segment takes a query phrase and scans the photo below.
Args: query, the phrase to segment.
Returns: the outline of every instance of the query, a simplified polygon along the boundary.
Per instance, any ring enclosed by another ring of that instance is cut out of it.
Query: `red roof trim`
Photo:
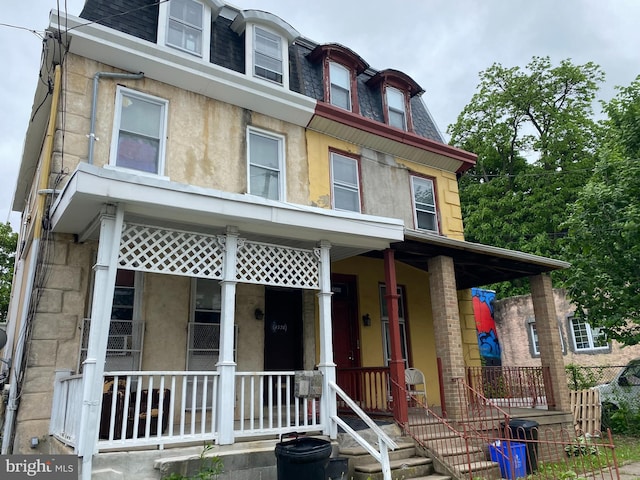
[[[315,111],[315,115],[373,134],[410,146],[442,155],[463,162],[457,173],[462,173],[475,165],[477,159],[477,155],[455,147],[419,136],[411,132],[404,131],[334,106],[328,103],[318,102]]]
[[[316,62],[323,58],[327,58],[338,62],[353,69],[358,75],[369,67],[368,63],[352,50],[339,44],[333,43],[328,44],[318,45],[313,51],[308,54],[308,58],[312,61]]]

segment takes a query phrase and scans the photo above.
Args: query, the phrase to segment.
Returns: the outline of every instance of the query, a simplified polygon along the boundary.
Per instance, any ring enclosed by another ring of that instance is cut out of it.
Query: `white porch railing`
[[[389,449],[394,450],[398,447],[396,443],[349,397],[336,383],[330,381],[329,386],[333,392],[340,397],[351,410],[358,415],[377,436],[378,440],[378,450],[370,444],[359,434],[344,421],[337,416],[332,416],[331,420],[339,426],[352,437],[373,457],[381,464],[383,476],[383,480],[391,480],[391,473],[389,457]]]
[[[77,375],[59,376],[56,373],[56,381],[54,389],[50,427],[49,432],[65,444],[75,446],[78,436],[80,425],[80,415],[77,413],[81,411],[82,400],[83,380],[82,375]]]
[[[216,414],[218,383],[218,373],[214,371],[142,371],[138,372],[105,372],[105,378],[99,428],[98,450],[136,446],[157,446],[161,448],[167,443],[176,444],[198,441],[215,441],[218,435]]]
[[[236,372],[236,395],[238,399],[236,406],[236,424],[235,437],[245,437],[269,434],[279,435],[283,433],[313,431],[322,430],[322,426],[319,422],[319,411],[317,402],[312,399],[294,397],[294,382],[295,372],[290,371],[282,372]]]

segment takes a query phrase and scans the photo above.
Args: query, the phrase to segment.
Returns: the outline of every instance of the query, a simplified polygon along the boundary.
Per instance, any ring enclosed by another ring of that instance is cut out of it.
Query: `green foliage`
[[[603,423],[606,423],[606,426],[610,428],[613,433],[627,435],[640,436],[640,411],[636,408],[632,408],[625,402],[621,402],[617,409],[603,413]]]
[[[640,76],[628,88],[620,89],[620,94],[604,107],[611,119],[604,123],[607,134],[593,175],[570,210],[570,216],[564,225],[569,234],[564,241],[565,259],[572,263],[567,282],[568,292],[577,307],[577,315],[583,317],[589,314],[589,321],[592,326],[602,326],[609,338],[628,345],[640,344],[640,244],[640,129]]]
[[[480,73],[480,83],[474,96],[449,130],[452,144],[478,154],[477,165],[460,179],[460,194],[467,240],[547,256],[558,257],[561,251],[558,241],[565,233],[559,226],[567,219],[566,205],[573,202],[588,179],[594,163],[594,153],[599,135],[598,125],[591,119],[593,100],[604,75],[596,64],[574,65],[567,59],[552,67],[549,57],[534,57],[524,70],[519,67],[506,68],[497,63]],[[508,285],[492,286],[500,296],[530,292],[526,280]]]
[[[0,224],[0,322],[6,321],[8,311],[13,275],[15,254],[17,246],[17,239],[18,235],[12,231],[11,225],[7,222],[6,224]]]
[[[604,373],[612,368],[606,366],[600,367],[586,367],[572,363],[565,366],[565,369],[568,381],[568,386],[570,390],[581,390],[590,388],[602,383],[604,378]],[[617,371],[620,367],[615,367]]]
[[[212,444],[206,444],[200,454],[198,471],[192,475],[186,476],[176,472],[172,473],[168,476],[163,477],[163,480],[216,480],[220,474],[223,473],[223,462],[221,458],[216,456],[206,456],[207,452],[214,448]]]
[[[578,437],[577,437],[573,443],[569,444],[564,447],[566,453],[568,457],[574,457],[590,455],[599,455],[600,453],[599,447],[591,442],[591,437],[587,435],[583,435]]]

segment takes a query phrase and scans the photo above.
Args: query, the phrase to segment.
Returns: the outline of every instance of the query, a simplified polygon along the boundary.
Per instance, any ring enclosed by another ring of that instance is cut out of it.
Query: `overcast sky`
[[[443,134],[471,98],[478,83],[478,73],[497,61],[504,66],[525,66],[533,56],[550,56],[553,64],[569,57],[576,65],[592,61],[600,65],[606,74],[606,84],[601,88],[600,99],[613,97],[615,85],[627,86],[640,72],[640,0],[323,0],[315,2],[300,0],[236,0],[231,3],[241,8],[267,10],[288,22],[304,36],[319,43],[333,42],[343,44],[356,52],[375,69],[395,68],[411,76],[425,91],[423,99]],[[7,62],[0,77],[0,186],[0,222],[11,221],[14,231],[19,227],[19,213],[10,213],[16,179],[35,89],[41,50],[41,39],[31,31],[42,32],[48,23],[49,10],[58,8],[78,17],[85,0],[9,0],[0,13],[0,40]]]

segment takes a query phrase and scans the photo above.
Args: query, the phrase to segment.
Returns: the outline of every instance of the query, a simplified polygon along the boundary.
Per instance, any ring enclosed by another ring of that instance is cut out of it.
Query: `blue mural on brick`
[[[501,365],[501,350],[495,326],[493,305],[495,298],[495,293],[494,291],[477,288],[472,288],[473,306],[477,332],[479,350],[485,365]]]

